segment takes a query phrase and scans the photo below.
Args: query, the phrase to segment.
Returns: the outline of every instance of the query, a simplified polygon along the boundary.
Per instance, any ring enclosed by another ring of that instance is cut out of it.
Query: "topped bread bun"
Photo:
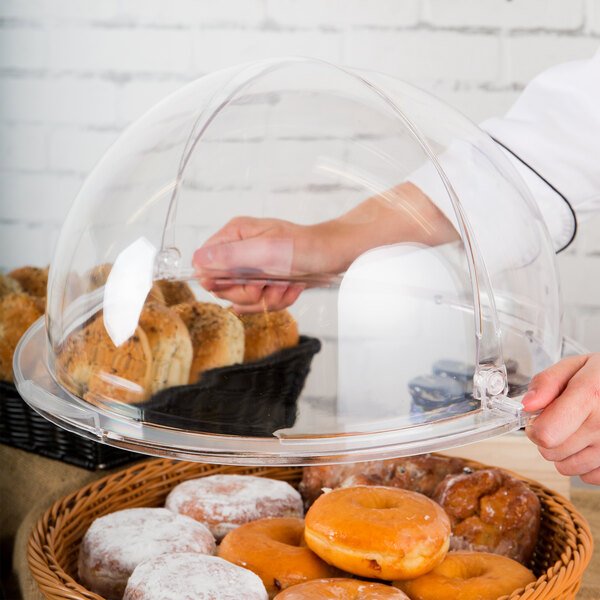
[[[22,292],[21,284],[15,279],[9,276],[0,273],[0,299],[1,299],[10,294]]]
[[[48,273],[48,268],[42,268],[31,266],[25,266],[13,270],[7,274],[19,283],[23,291],[33,296],[40,298],[45,298],[47,293]]]
[[[184,385],[188,383],[193,354],[192,344],[187,327],[177,313],[164,305],[154,302],[149,302],[144,307],[140,316],[139,324],[147,336],[152,356],[152,367],[150,387],[150,393],[153,394],[167,387],[178,385]]]
[[[196,302],[192,304],[181,304],[171,307],[182,319],[188,328],[192,343],[193,356],[189,382],[196,383],[204,370],[226,366],[242,362],[244,355],[244,329],[240,320],[231,312],[214,303]]]
[[[44,305],[42,300],[22,292],[10,294],[0,300],[0,380],[13,381],[13,371],[12,366],[14,351],[21,337],[36,320],[44,314]]]
[[[186,282],[180,281],[156,280],[155,285],[161,292],[164,298],[164,303],[168,306],[172,306],[184,303],[193,303],[196,299],[190,287]]]
[[[278,311],[249,314],[243,314],[238,317],[243,322],[245,337],[244,362],[254,361],[263,358],[280,350],[297,345],[299,340],[298,327],[296,321],[286,309]]]

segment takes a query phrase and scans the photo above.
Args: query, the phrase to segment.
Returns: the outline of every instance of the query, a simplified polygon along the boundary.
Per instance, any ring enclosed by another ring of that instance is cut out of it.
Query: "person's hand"
[[[291,305],[306,286],[302,283],[290,283],[289,279],[325,273],[335,274],[346,268],[344,254],[341,248],[333,249],[336,227],[330,222],[309,226],[298,225],[284,220],[237,217],[229,222],[194,253],[193,265],[202,285],[217,296],[232,302],[237,312],[259,312],[265,310],[279,310]],[[252,276],[251,282],[235,283],[236,274],[241,279]],[[261,274],[271,274],[271,279],[260,279]],[[229,280],[219,280],[218,275],[229,275]]]
[[[561,474],[570,476],[579,475],[585,483],[600,485],[600,353],[587,355],[568,357],[535,376],[532,380],[522,402],[524,409],[531,412],[543,409],[541,413],[526,430],[529,437],[536,445],[544,458],[555,463],[556,468]]]

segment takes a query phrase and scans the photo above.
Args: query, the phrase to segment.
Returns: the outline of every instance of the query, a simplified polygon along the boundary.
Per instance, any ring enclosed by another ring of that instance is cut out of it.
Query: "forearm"
[[[414,184],[405,182],[380,195],[371,197],[340,217],[314,226],[316,235],[323,245],[321,251],[337,257],[336,272],[344,272],[357,257],[371,248],[403,242],[414,242],[429,246],[435,246],[460,239],[459,235],[451,223],[434,203]]]

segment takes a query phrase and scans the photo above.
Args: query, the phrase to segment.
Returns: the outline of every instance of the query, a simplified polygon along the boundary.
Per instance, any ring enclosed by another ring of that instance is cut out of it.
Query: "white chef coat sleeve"
[[[551,68],[533,79],[505,117],[487,120],[481,125],[497,143],[526,183],[537,204],[552,238],[555,250],[559,251],[567,246],[575,235],[578,220],[600,209],[600,50],[593,58],[567,63]],[[521,239],[518,222],[509,227],[501,228],[502,219],[510,210],[501,191],[490,189],[483,162],[478,166],[477,149],[459,140],[450,145],[438,158],[442,167],[462,188],[464,199],[468,205],[474,197],[486,198],[494,227],[486,234],[490,247],[498,233],[513,236],[516,243]],[[408,177],[430,197],[456,227],[456,216],[441,182],[431,165],[426,165]],[[477,224],[480,228],[486,226],[486,222]]]
[[[567,246],[575,235],[577,221],[600,209],[600,50],[593,58],[561,64],[546,71],[534,78],[504,118],[494,118],[483,123],[482,127],[503,147],[528,186],[543,216],[557,251]]]

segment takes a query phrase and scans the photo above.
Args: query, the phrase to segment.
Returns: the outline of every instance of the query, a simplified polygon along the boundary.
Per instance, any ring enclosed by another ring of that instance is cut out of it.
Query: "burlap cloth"
[[[36,522],[46,508],[65,495],[112,471],[91,472],[5,446],[0,445],[0,561],[6,597],[10,600],[43,600],[36,584],[30,574],[26,557],[27,540]],[[578,600],[600,600],[600,490],[574,489],[571,494],[571,500],[587,519],[592,529],[594,540],[598,540],[591,562],[585,572]]]

